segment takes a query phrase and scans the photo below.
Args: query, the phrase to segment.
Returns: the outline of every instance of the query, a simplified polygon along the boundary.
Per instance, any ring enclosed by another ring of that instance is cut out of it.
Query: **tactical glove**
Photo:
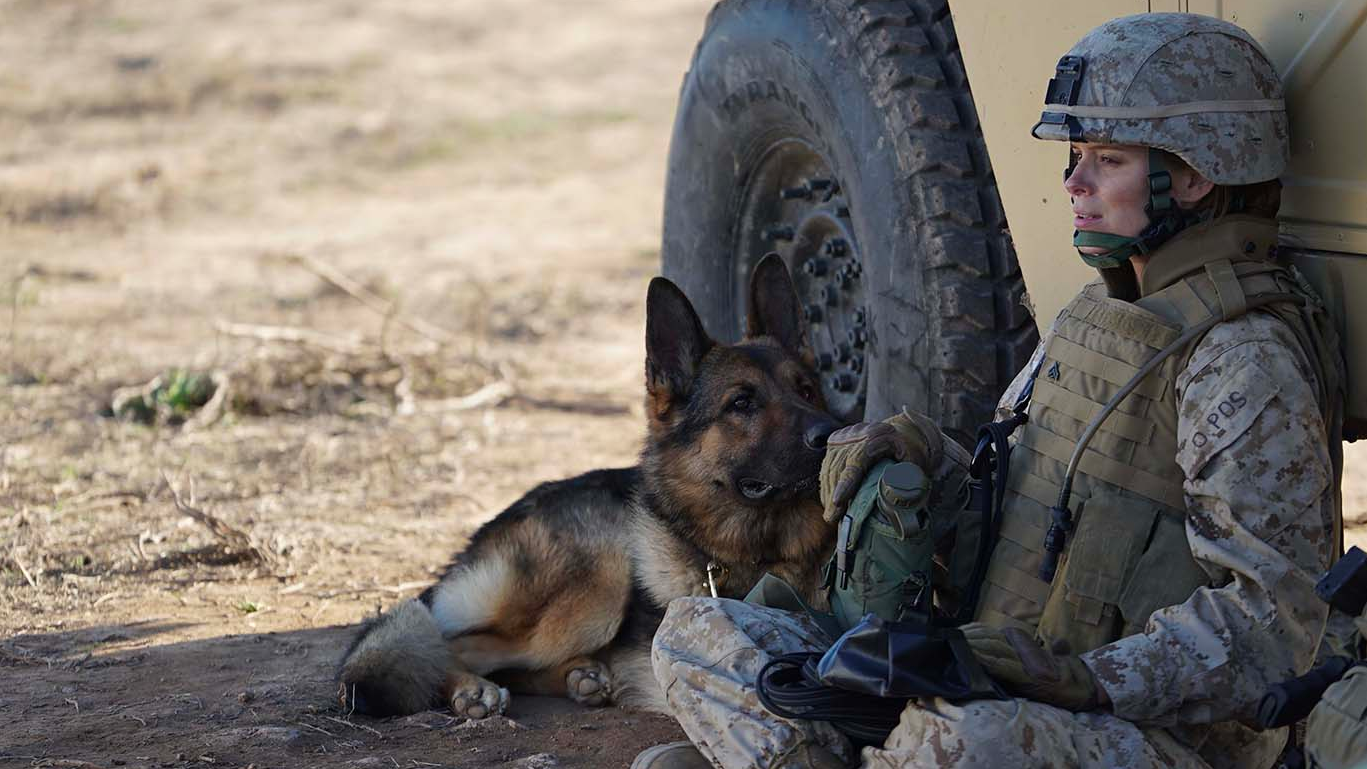
[[[1024,698],[1057,706],[1073,712],[1083,712],[1097,709],[1102,703],[1102,692],[1092,673],[1078,655],[1056,655],[1042,648],[1031,636],[1017,628],[1000,629],[976,622],[964,625],[961,629],[969,646],[987,673],[1011,693]]]
[[[939,464],[943,449],[943,439],[937,426],[924,416],[912,414],[904,409],[901,413],[881,422],[861,423],[840,429],[828,438],[820,478],[820,490],[825,521],[832,522],[838,520],[857,492],[864,477],[880,460],[887,459],[916,464],[930,476]]]

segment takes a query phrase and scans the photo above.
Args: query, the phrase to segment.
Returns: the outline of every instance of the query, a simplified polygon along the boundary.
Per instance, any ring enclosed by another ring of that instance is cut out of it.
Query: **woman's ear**
[[[1171,195],[1181,208],[1190,208],[1203,199],[1214,189],[1215,185],[1209,180],[1186,164],[1170,172],[1172,179],[1172,186]]]

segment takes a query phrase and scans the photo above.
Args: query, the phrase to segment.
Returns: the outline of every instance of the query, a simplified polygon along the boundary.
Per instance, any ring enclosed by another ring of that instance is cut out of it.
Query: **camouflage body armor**
[[[1188,228],[1156,252],[1143,274],[1142,297],[1134,302],[1111,298],[1100,280],[1088,286],[1059,316],[1035,381],[1028,421],[1019,430],[1010,455],[1002,520],[975,617],[982,622],[1031,630],[1049,647],[1079,654],[1143,629],[1152,611],[1182,602],[1215,579],[1194,561],[1186,539],[1183,476],[1175,458],[1182,452],[1212,456],[1242,433],[1260,409],[1234,390],[1224,393],[1203,428],[1179,446],[1176,381],[1200,340],[1199,335],[1147,376],[1104,422],[1079,463],[1073,494],[1074,527],[1053,583],[1039,578],[1044,538],[1071,453],[1085,426],[1144,363],[1189,330],[1213,318],[1229,320],[1244,314],[1260,297],[1294,295],[1308,298],[1304,309],[1289,300],[1259,308],[1277,314],[1296,332],[1310,361],[1319,361],[1322,403],[1335,403],[1337,338],[1319,304],[1295,276],[1272,262],[1277,233],[1275,221],[1236,214]]]

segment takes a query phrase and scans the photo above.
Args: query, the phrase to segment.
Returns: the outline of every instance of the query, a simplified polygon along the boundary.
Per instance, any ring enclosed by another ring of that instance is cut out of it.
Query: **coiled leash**
[[[901,713],[911,698],[881,698],[828,686],[821,681],[817,668],[822,653],[793,653],[775,657],[761,669],[756,682],[756,693],[766,709],[783,718],[827,721],[860,745],[881,745],[897,724]]]

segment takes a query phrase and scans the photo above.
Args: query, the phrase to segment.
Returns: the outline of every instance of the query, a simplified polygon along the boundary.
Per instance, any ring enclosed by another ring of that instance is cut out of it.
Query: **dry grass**
[[[522,0],[495,7],[416,0],[373,6],[287,2],[144,4],[123,0],[19,1],[0,6],[0,39],[9,63],[0,82],[0,436],[0,666],[11,683],[0,697],[1,757],[55,765],[197,759],[307,765],[303,755],[364,752],[375,734],[326,719],[328,666],[345,639],[313,628],[351,623],[422,588],[477,525],[535,482],[633,460],[640,436],[641,298],[656,265],[664,151],[676,90],[707,2],[599,3],[563,8]],[[215,711],[225,676],[280,678],[288,693],[252,699],[231,712]],[[111,418],[113,397],[122,387],[148,393],[155,408],[146,423]],[[447,723],[413,739],[415,762],[451,740]],[[213,381],[211,399],[182,399],[170,382]],[[293,633],[267,657],[236,639]],[[312,735],[292,749],[270,742],[291,730]]]

